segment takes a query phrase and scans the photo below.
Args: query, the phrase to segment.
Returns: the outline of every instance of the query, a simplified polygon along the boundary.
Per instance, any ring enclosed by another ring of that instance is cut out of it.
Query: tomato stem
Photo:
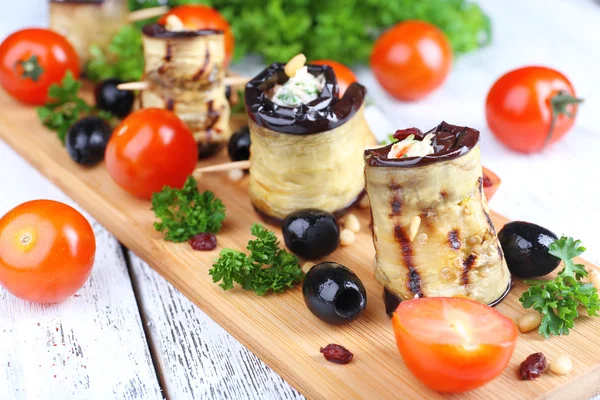
[[[552,118],[548,134],[545,141],[542,146],[542,149],[548,144],[552,137],[554,132],[555,124],[558,118],[563,115],[569,118],[573,118],[576,116],[570,111],[569,107],[570,105],[582,103],[585,100],[575,97],[566,91],[562,90],[551,97],[550,102],[551,110],[552,114]]]
[[[22,78],[31,78],[35,82],[37,82],[39,78],[45,70],[40,66],[37,55],[31,55],[29,59],[23,61],[19,61],[16,63],[23,68],[23,72],[21,75]]]

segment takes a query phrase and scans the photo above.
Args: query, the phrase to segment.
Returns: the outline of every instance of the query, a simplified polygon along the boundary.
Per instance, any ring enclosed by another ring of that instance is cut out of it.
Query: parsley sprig
[[[191,175],[185,183],[182,189],[173,188],[166,186],[161,191],[152,195],[152,210],[160,221],[154,223],[155,229],[165,233],[165,240],[176,242],[183,242],[200,233],[216,233],[221,230],[222,223],[225,218],[225,207],[221,200],[215,197],[214,193],[210,191],[199,192],[196,181]]]
[[[37,107],[37,113],[39,118],[46,127],[56,132],[61,142],[64,143],[66,135],[71,126],[82,117],[91,114],[95,114],[102,118],[110,121],[113,117],[110,113],[103,110],[99,110],[89,105],[83,98],[79,97],[79,91],[81,88],[81,82],[75,79],[71,71],[67,71],[60,85],[54,84],[50,86],[48,94],[51,99],[48,103],[41,107]]]
[[[257,238],[249,241],[247,248],[250,252],[249,256],[242,252],[230,249],[223,249],[220,254],[220,258],[216,260],[209,272],[215,283],[220,282],[220,286],[225,290],[233,289],[234,283],[239,284],[245,290],[251,290],[260,296],[264,295],[270,290],[276,293],[283,292],[286,288],[290,288],[303,280],[304,275],[300,267],[298,258],[292,254],[280,248],[279,243],[274,233],[259,224],[252,224],[251,233]]]
[[[569,329],[573,328],[575,319],[578,315],[578,307],[583,306],[589,316],[597,316],[600,309],[600,302],[596,288],[590,283],[580,281],[589,275],[584,265],[575,263],[573,259],[581,255],[586,249],[582,246],[580,241],[564,236],[549,245],[549,253],[561,259],[565,265],[563,269],[553,280],[524,281],[534,285],[521,296],[520,300],[525,308],[532,308],[542,314],[542,321],[538,332],[546,338],[552,335],[569,335]]]

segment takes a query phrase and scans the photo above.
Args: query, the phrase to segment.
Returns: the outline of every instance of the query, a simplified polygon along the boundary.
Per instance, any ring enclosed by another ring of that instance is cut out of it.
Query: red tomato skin
[[[172,8],[169,12],[161,17],[157,22],[164,25],[168,16],[173,15],[177,16],[182,22],[186,28],[192,30],[211,29],[224,31],[225,47],[225,51],[226,55],[224,64],[226,68],[231,61],[233,55],[235,44],[235,40],[230,26],[227,20],[215,9],[205,5],[195,4],[183,5]]]
[[[329,65],[333,69],[336,76],[338,87],[339,93],[339,97],[342,97],[344,93],[350,84],[354,82],[357,82],[357,78],[351,69],[344,65],[338,62],[331,60],[318,60],[308,63],[315,65]]]
[[[426,22],[414,20],[401,22],[383,33],[377,40],[371,53],[370,64],[373,72],[380,85],[392,96],[398,100],[411,101],[420,100],[442,85],[450,72],[453,57],[451,45],[444,33],[438,28]]]
[[[541,151],[544,147],[560,140],[573,126],[575,119],[562,114],[557,118],[552,135],[546,143],[550,130],[552,115],[550,100],[553,95],[562,90],[567,92],[575,98],[575,91],[570,81],[561,73],[550,68],[535,66],[530,66],[511,71],[499,78],[490,89],[486,101],[486,118],[490,129],[497,139],[510,149],[524,153],[531,153]],[[574,116],[577,111],[577,105],[570,105],[570,111]]]
[[[32,105],[44,105],[48,100],[48,88],[55,83],[60,83],[67,71],[71,71],[76,79],[80,75],[80,67],[77,53],[64,36],[50,30],[33,28],[17,31],[5,39],[0,45],[0,82],[7,92],[13,97],[24,103]],[[27,77],[22,77],[23,67],[18,62],[27,60],[33,55],[37,56],[40,65],[44,70],[37,81]]]
[[[490,312],[497,313],[499,317],[505,319],[506,326],[511,328],[509,335],[511,340],[496,344],[480,344],[476,350],[466,350],[460,346],[440,343],[428,343],[420,339],[419,332],[410,332],[405,329],[398,314],[394,313],[392,319],[397,346],[400,353],[408,369],[425,385],[431,389],[445,393],[458,393],[472,390],[482,386],[499,376],[507,367],[515,347],[518,333],[514,323],[490,307]],[[471,299],[449,299],[475,303]],[[410,301],[433,300],[431,299],[416,299]],[[444,300],[443,298],[437,298],[433,301]],[[477,306],[486,306],[477,302]]]
[[[105,162],[110,175],[118,185],[131,194],[141,198],[150,199],[153,193],[158,192],[165,186],[181,188],[189,175],[193,172],[198,160],[198,152],[197,145],[189,128],[173,113],[164,109],[152,108],[147,108],[132,113],[114,130],[105,153]]]
[[[34,200],[19,205],[0,218],[0,283],[14,296],[27,301],[39,303],[56,303],[64,300],[78,291],[87,280],[93,267],[96,245],[93,229],[83,215],[68,205],[50,200]],[[31,235],[31,246],[22,246],[19,239],[23,233]]]

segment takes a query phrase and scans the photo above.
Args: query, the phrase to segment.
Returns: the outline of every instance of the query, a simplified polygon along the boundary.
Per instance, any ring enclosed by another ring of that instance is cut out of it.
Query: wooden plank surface
[[[19,300],[0,287],[0,398],[5,399],[130,399],[161,399],[162,395],[147,345],[121,246],[107,230],[84,213],[92,224],[97,242],[97,253],[92,275],[84,287],[68,300],[56,305],[36,305]],[[38,198],[47,198],[65,202],[82,210],[0,140],[0,183],[3,189],[0,198],[0,216],[22,202]]]
[[[374,280],[371,265],[374,252],[365,209],[358,212],[363,227],[354,246],[337,250],[330,258],[352,268],[364,282],[369,298],[367,310],[362,318],[347,326],[332,327],[316,319],[305,307],[299,287],[284,294],[261,297],[238,289],[226,293],[211,281],[208,270],[221,247],[245,249],[251,224],[258,220],[247,198],[247,181],[231,184],[224,174],[205,174],[200,183],[202,189],[211,189],[225,202],[229,215],[219,236],[219,248],[210,252],[195,252],[186,244],[167,243],[152,227],[153,215],[147,202],[129,196],[114,184],[102,165],[90,169],[77,166],[68,157],[54,135],[41,127],[30,109],[17,104],[3,93],[0,97],[0,136],[100,221],[128,247],[146,261],[242,343],[310,398],[393,398],[400,392],[404,398],[440,398],[439,394],[430,391],[414,380],[398,356],[389,319],[384,313],[380,285]],[[600,354],[586,350],[600,333],[600,321],[583,318],[570,336],[544,341],[535,333],[521,336],[509,367],[502,376],[483,388],[461,396],[465,398],[505,398],[507,394],[520,398],[534,398],[561,388],[578,377],[590,376],[600,363]],[[515,379],[515,367],[529,354],[541,350],[550,358],[566,350],[573,356],[575,366],[574,373],[561,377],[549,376],[534,382],[520,382]],[[340,366],[327,363],[317,350],[328,343],[341,343],[356,353],[356,359],[350,365]],[[498,309],[513,319],[524,312],[517,299],[524,286],[520,283]],[[598,383],[592,379],[586,390],[594,392]],[[497,224],[501,226],[503,219],[494,215]],[[224,161],[224,155],[210,162]]]

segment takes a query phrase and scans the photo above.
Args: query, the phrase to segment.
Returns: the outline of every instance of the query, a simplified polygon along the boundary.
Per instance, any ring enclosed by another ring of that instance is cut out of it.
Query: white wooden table
[[[494,42],[490,47],[460,58],[444,88],[422,102],[408,104],[395,102],[380,89],[367,69],[356,70],[388,121],[376,117],[380,132],[413,126],[429,129],[444,119],[450,123],[474,126],[483,132],[483,163],[499,174],[503,183],[491,204],[495,210],[511,218],[539,223],[560,234],[564,233],[582,239],[589,249],[585,258],[600,264],[600,237],[595,230],[600,218],[599,191],[600,179],[600,133],[596,128],[600,107],[600,28],[600,6],[592,0],[485,0],[482,4],[494,21]],[[98,244],[97,257],[91,278],[75,296],[58,305],[40,306],[19,301],[0,288],[0,399],[152,399],[167,398],[294,399],[303,397],[136,256],[120,245],[100,224],[93,222]],[[580,108],[576,128],[561,143],[537,155],[525,156],[510,152],[494,139],[485,125],[484,100],[490,86],[504,71],[527,64],[541,64],[555,67],[571,78],[579,95],[587,100]],[[50,198],[76,205],[7,146],[0,141],[0,215],[22,202],[37,198]],[[46,24],[45,0],[29,0],[10,4],[0,17],[0,38],[20,27]],[[236,66],[240,72],[254,73],[259,66]]]

